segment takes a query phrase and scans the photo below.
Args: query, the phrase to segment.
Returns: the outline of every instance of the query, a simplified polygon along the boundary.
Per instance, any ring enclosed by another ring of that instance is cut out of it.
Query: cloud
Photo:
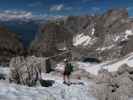
[[[43,3],[39,1],[38,2],[34,2],[29,4],[28,6],[31,7],[39,7],[43,5]]]
[[[64,5],[62,4],[58,4],[60,5],[55,5],[51,6],[49,10],[52,11],[60,11],[64,9]]]
[[[3,10],[5,11],[0,11],[0,20],[6,21],[18,19],[29,19],[33,18],[33,16],[32,12],[23,11],[11,10]]]
[[[39,20],[37,21],[42,20],[52,20],[64,17],[65,16],[59,15],[50,15],[46,13],[39,15],[35,15],[31,12],[25,11],[11,10],[3,10],[5,11],[0,11],[0,21],[5,21],[20,20],[26,22],[30,21],[31,19],[34,20]]]
[[[49,11],[54,12],[64,11],[68,11],[73,9],[73,7],[62,5],[64,4],[60,4],[58,5],[52,5],[49,9]]]

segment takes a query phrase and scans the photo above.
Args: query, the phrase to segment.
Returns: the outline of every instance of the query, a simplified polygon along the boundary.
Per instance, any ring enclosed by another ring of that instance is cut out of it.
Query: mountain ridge
[[[54,33],[55,31],[59,31],[58,34],[54,36],[56,37],[52,40],[55,41],[61,40],[60,39],[60,38],[56,36],[62,33],[63,34],[65,35],[61,37],[64,38],[67,34],[67,33],[64,33],[58,30],[62,27],[64,27],[64,29],[68,31],[68,34],[71,34],[72,35],[68,35],[70,39],[69,43],[70,43],[71,47],[65,46],[69,44],[66,41],[62,41],[59,43],[63,45],[64,42],[64,47],[62,48],[66,48],[66,50],[72,49],[72,54],[75,59],[78,59],[82,57],[80,56],[90,56],[97,57],[100,59],[105,60],[109,60],[123,56],[131,52],[132,50],[131,42],[129,41],[132,41],[133,25],[132,20],[133,19],[129,18],[127,9],[112,9],[101,15],[91,16],[85,15],[87,16],[70,16],[61,20],[53,21],[51,22],[55,22],[53,23],[62,26],[60,28],[59,28],[53,27],[55,26],[51,24],[48,29],[49,31],[49,33]],[[38,47],[34,50],[37,52],[33,53],[35,54],[39,51],[37,51],[39,47],[42,51],[48,48],[43,48],[37,44],[43,44],[43,43],[47,44],[46,40],[45,43],[43,40],[47,39],[43,36],[41,38],[36,39],[36,43],[34,44],[33,42],[34,47]],[[44,24],[42,29],[40,29],[40,31],[44,29],[50,22],[46,22],[48,23]],[[43,30],[42,34],[48,33],[44,31]],[[58,48],[57,43],[55,46],[56,49]],[[123,49],[125,48],[128,48],[128,50]],[[56,55],[56,50],[54,51]],[[51,31],[51,27],[53,28]],[[38,52],[41,53],[41,51]],[[33,49],[35,48],[30,48]],[[130,40],[129,38],[130,36]]]

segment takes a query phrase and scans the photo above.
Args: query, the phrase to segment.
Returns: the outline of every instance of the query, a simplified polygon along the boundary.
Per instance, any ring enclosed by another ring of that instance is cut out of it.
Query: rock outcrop
[[[51,56],[57,54],[63,50],[61,49],[65,50],[70,48],[72,43],[72,38],[71,33],[62,26],[59,24],[55,22],[50,22],[48,23],[41,28],[41,34],[38,34],[40,35],[36,37],[35,41],[33,41],[32,45],[31,43],[30,51],[31,53],[36,55],[39,56]]]
[[[82,57],[83,56],[92,57],[98,58],[102,60],[110,60],[115,58],[119,58],[133,51],[132,48],[131,44],[133,39],[132,37],[133,33],[133,22],[131,18],[128,18],[128,13],[126,9],[112,9],[102,15],[96,16],[70,16],[61,20],[56,21],[52,22],[49,22],[43,26],[42,27],[39,36],[32,42],[31,47],[31,51],[33,54],[37,54],[41,56],[50,56],[60,52],[57,52],[61,50],[64,51],[70,49],[72,49],[72,54],[73,58],[77,58],[78,59]]]
[[[41,72],[46,72],[47,69],[45,64],[46,60],[45,58],[40,58],[32,56],[30,56],[25,58],[23,57],[17,57],[13,58],[10,62],[10,78],[9,78],[11,82],[13,82],[17,84],[28,85],[28,86],[32,86],[36,85],[37,81],[39,81],[41,78]]]
[[[3,27],[0,27],[0,64],[5,65],[7,65],[12,57],[20,55],[22,55],[24,50],[23,46],[19,37],[18,34],[17,34],[13,32],[11,32],[7,29]]]
[[[132,76],[133,73],[131,73],[133,68],[129,67],[129,66],[125,64],[121,66],[118,70],[114,76],[113,74],[115,73],[110,73],[106,70],[107,71],[102,71],[98,74],[95,84],[93,86],[93,90],[92,90],[94,95],[99,99],[97,100],[127,100],[131,97],[133,96],[132,94],[133,92],[133,82],[132,78],[133,74]]]

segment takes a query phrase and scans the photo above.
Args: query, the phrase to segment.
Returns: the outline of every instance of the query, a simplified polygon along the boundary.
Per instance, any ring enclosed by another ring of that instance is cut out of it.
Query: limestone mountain
[[[58,23],[52,22],[50,22],[46,24],[40,29],[40,33],[36,38],[31,45],[30,49],[33,54],[46,56],[51,56],[60,52],[63,50],[68,49],[66,48],[71,48],[72,44],[72,37],[70,32],[61,25]]]
[[[67,50],[72,49],[72,53],[73,57],[79,59],[83,56],[92,57],[97,57],[102,60],[110,60],[115,58],[119,58],[133,51],[132,47],[132,43],[133,37],[132,39],[133,31],[133,19],[128,17],[128,11],[125,9],[112,9],[101,15],[91,16],[85,15],[87,16],[69,16],[64,18],[60,20],[54,21],[53,21],[52,25],[51,22],[48,22],[41,27],[40,33],[32,43],[31,47],[31,51],[36,51],[33,53],[38,53],[42,56],[49,56],[47,52],[51,52],[51,56],[55,54],[55,51],[62,50]],[[58,48],[58,45],[61,45],[62,43],[62,47]]]

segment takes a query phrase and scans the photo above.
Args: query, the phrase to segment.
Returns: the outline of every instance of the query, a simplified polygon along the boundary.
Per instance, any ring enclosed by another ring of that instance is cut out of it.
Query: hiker
[[[66,59],[64,60],[65,66],[63,76],[63,78],[64,82],[62,83],[66,84],[70,84],[70,76],[73,70],[73,67],[71,63]]]

